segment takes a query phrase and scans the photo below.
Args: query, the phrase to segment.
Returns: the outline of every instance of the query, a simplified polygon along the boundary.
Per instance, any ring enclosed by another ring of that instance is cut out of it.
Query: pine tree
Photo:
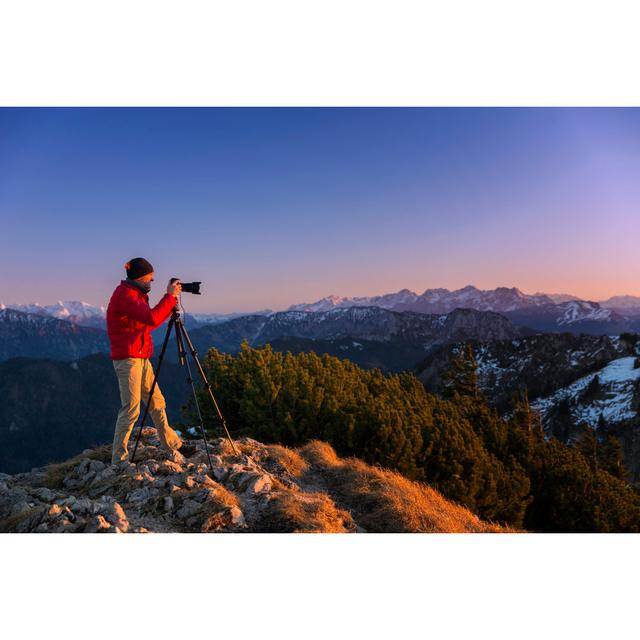
[[[525,386],[520,395],[516,394],[514,397],[514,408],[512,420],[512,423],[529,434],[533,433],[534,418],[538,422],[538,419],[531,408],[528,397],[528,391]]]
[[[628,476],[628,471],[624,464],[623,459],[622,445],[618,437],[611,434],[604,435],[602,443],[599,448],[598,454],[599,464],[601,468],[620,480],[626,480]],[[598,425],[598,431],[601,433],[606,433],[606,423],[601,413]]]
[[[595,375],[589,383],[583,393],[584,398],[588,399],[592,399],[596,397],[600,393],[601,389],[601,385],[600,380],[598,375]]]
[[[452,360],[449,368],[443,377],[443,396],[447,398],[453,398],[455,394],[462,396],[466,396],[478,399],[479,396],[477,366],[471,343],[467,343],[464,349],[460,351],[456,357]]]
[[[599,449],[596,429],[586,424],[582,424],[582,430],[576,441],[576,448],[584,455],[593,471],[598,471],[599,465]]]

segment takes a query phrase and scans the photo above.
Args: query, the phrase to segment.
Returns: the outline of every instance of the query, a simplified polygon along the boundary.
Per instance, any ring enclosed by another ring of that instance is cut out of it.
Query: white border
[[[188,105],[192,106],[283,105],[442,105],[639,105],[640,87],[636,80],[640,46],[636,28],[640,21],[640,5],[630,0],[534,0],[468,0],[430,1],[328,0],[304,3],[300,0],[172,1],[118,0],[91,3],[84,0],[25,0],[0,4],[0,103],[6,105]]]
[[[429,636],[453,638],[581,638],[630,637],[636,628],[636,591],[631,583],[640,568],[636,535],[505,535],[409,534],[375,535],[202,534],[117,536],[91,535],[26,535],[1,535],[3,575],[0,587],[5,637],[52,635],[58,630],[66,637],[196,637],[197,632],[233,638],[338,638],[357,637],[404,638]]]

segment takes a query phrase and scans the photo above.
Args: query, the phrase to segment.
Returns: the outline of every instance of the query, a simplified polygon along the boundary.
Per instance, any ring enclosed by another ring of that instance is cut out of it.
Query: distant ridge
[[[339,308],[373,306],[395,311],[412,311],[427,314],[446,314],[458,308],[467,308],[479,311],[489,311],[502,314],[518,325],[542,331],[568,331],[576,333],[610,334],[640,330],[640,297],[620,296],[601,302],[583,300],[569,294],[525,294],[517,288],[498,287],[492,290],[483,290],[470,285],[453,291],[444,288],[428,289],[420,295],[407,289],[402,289],[396,293],[377,296],[348,298],[332,295],[312,303],[292,305],[290,311],[321,312]]]
[[[320,340],[360,339],[393,345],[397,347],[410,345],[417,350],[416,363],[432,346],[454,340],[474,339],[485,340],[517,338],[523,333],[504,316],[491,312],[482,312],[471,309],[457,309],[447,314],[426,314],[407,311],[401,312],[370,306],[360,307],[334,308],[324,312],[292,311],[278,312],[268,316],[253,315],[240,317],[224,323],[199,327],[189,334],[200,353],[213,346],[220,350],[231,353],[239,351],[242,341],[246,340],[252,346],[258,346],[285,338]],[[172,344],[169,353],[174,351]]]
[[[269,308],[249,313],[186,313],[186,324],[192,328],[223,324],[241,318],[268,317],[287,312],[322,313],[336,309],[359,307],[373,307],[398,312],[410,311],[425,314],[446,314],[460,308],[498,313],[504,315],[517,325],[541,331],[565,331],[598,335],[613,335],[625,332],[640,331],[640,297],[628,295],[615,296],[603,301],[584,300],[569,293],[549,294],[544,293],[526,294],[516,287],[499,287],[489,290],[481,290],[471,284],[456,290],[441,288],[426,289],[421,295],[408,289],[376,296],[346,297],[332,294],[314,302],[291,305],[286,311],[275,312]],[[19,311],[67,321],[77,325],[105,329],[105,307],[97,307],[81,301],[60,301],[54,304],[0,304],[0,310],[10,308]]]
[[[91,354],[110,351],[106,331],[96,328],[83,326],[49,316],[18,311],[4,307],[0,312],[0,361],[15,357],[48,358],[74,360]]]

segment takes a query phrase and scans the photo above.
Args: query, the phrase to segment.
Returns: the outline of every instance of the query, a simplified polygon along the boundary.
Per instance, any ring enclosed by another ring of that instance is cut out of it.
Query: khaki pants
[[[113,360],[113,364],[118,380],[121,400],[121,404],[115,428],[112,453],[112,463],[115,464],[128,459],[128,451],[127,447],[132,430],[139,417],[141,399],[146,402],[153,381],[154,373],[149,359],[137,358],[131,358]],[[150,402],[149,413],[157,430],[161,444],[166,449],[177,449],[182,445],[182,441],[174,430],[169,426],[165,410],[166,405],[165,400],[157,384]]]

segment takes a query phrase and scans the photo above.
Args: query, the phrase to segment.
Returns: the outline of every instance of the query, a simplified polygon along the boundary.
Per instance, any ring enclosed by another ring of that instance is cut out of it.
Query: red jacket
[[[150,308],[148,296],[132,285],[123,280],[113,293],[107,308],[106,318],[107,322],[107,331],[111,347],[111,358],[115,360],[133,357],[148,359],[152,356],[153,346],[150,332],[162,324],[170,315],[176,303],[176,298],[172,295],[166,293],[154,308]]]

